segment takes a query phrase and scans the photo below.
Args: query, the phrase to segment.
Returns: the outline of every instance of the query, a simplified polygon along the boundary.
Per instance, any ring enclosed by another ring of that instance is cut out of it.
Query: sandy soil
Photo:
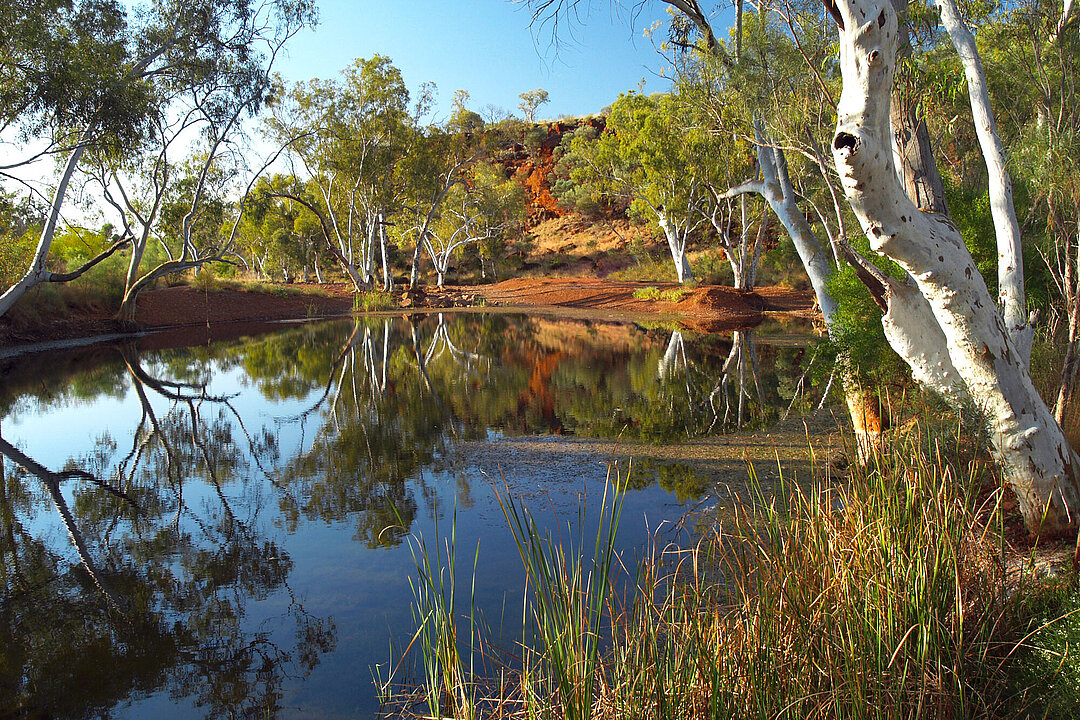
[[[603,311],[610,316],[654,316],[675,322],[695,331],[713,332],[759,324],[769,314],[776,313],[812,319],[818,316],[812,293],[779,287],[761,288],[751,293],[737,291],[728,287],[703,285],[686,289],[673,283],[618,282],[592,278],[563,278],[529,279],[508,280],[497,284],[452,290],[483,299],[484,305],[533,309],[553,308],[575,310]],[[633,294],[652,287],[661,293],[673,291],[685,293],[676,301],[638,299]]]
[[[689,287],[677,302],[635,299],[634,292],[651,286],[659,291],[678,289],[678,285],[663,283],[615,282],[592,278],[531,278],[510,280],[491,285],[430,288],[411,293],[396,291],[393,296],[400,312],[439,308],[495,307],[529,309],[557,309],[560,313],[600,318],[648,318],[676,322],[694,331],[715,331],[755,325],[772,313],[809,318],[817,315],[811,293],[781,288],[762,288],[750,294],[719,286]],[[347,315],[353,311],[353,292],[347,284],[313,285],[296,284],[275,293],[232,290],[207,290],[183,286],[146,291],[140,296],[135,326],[118,322],[108,308],[76,308],[61,316],[26,322],[0,320],[0,347],[12,348],[91,337],[172,328],[198,334],[194,342],[252,332],[255,327],[280,320],[320,318]]]

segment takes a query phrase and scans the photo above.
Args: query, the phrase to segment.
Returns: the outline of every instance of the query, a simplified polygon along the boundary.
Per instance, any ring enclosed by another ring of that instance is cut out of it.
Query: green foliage
[[[519,95],[521,102],[519,106],[527,123],[531,123],[536,121],[536,112],[539,107],[549,102],[549,93],[541,87],[533,90],[524,92]]]
[[[451,116],[448,122],[447,126],[451,133],[460,134],[466,136],[473,135],[484,130],[485,124],[482,116],[466,107],[470,97],[468,91],[461,89],[455,91],[451,105]]]
[[[670,260],[657,258],[647,253],[642,257],[638,258],[634,264],[628,267],[609,273],[607,279],[619,281],[670,282],[677,282],[675,269]]]
[[[353,303],[353,308],[354,312],[373,312],[391,309],[395,306],[395,302],[391,294],[376,290],[369,290],[355,295]]]
[[[1061,718],[1080,716],[1080,634],[1080,585],[1074,575],[1065,574],[1029,587],[1018,598],[1022,608],[1021,616],[1026,618],[1026,626],[1021,628],[1027,640],[1017,651],[1017,656],[1011,665],[1011,680],[1015,696],[1014,704],[1028,713],[1028,717]]]
[[[212,265],[205,265],[197,270],[194,275],[191,286],[205,293],[218,290],[220,286]]]
[[[991,213],[989,195],[986,189],[980,186],[959,186],[946,176],[944,178],[946,193],[946,199],[952,219],[960,230],[980,272],[987,284],[992,296],[997,294],[997,252],[994,222]]]
[[[325,239],[320,220],[305,203],[318,208],[317,188],[309,183],[306,187],[293,176],[275,175],[269,178],[260,178],[248,200],[238,231],[238,243],[244,256],[256,272],[267,279],[279,279],[286,282],[299,278],[307,278],[314,274],[316,264],[320,264]],[[288,195],[302,198],[297,201]]]
[[[701,284],[720,285],[730,285],[733,280],[731,267],[722,249],[715,249],[709,248],[694,254],[690,259],[690,263],[696,277]]]
[[[541,147],[548,136],[547,132],[544,127],[534,126],[526,131],[523,138],[522,143],[531,156],[535,157],[539,155]]]
[[[36,207],[30,198],[21,201],[13,194],[0,192],[0,287],[6,288],[18,280],[26,271],[33,256],[33,252],[43,225],[40,209]]]
[[[671,288],[663,291],[653,286],[643,288],[640,288],[634,291],[633,296],[636,299],[676,303],[680,302],[690,291],[684,288]]]
[[[907,368],[889,346],[885,338],[881,323],[881,312],[862,283],[858,279],[853,268],[845,264],[831,278],[827,287],[839,304],[832,336],[828,344],[830,359],[834,362],[826,362],[825,367],[830,368],[842,356],[850,365],[849,369],[864,383],[893,383],[898,379],[907,376]]]
[[[116,0],[44,0],[40,2],[9,2],[0,7],[0,43],[3,47],[6,61],[0,64],[0,116],[5,127],[18,127],[27,138],[51,131],[76,130],[95,122],[107,137],[120,142],[134,143],[144,125],[150,97],[147,87],[122,81],[137,49],[124,5]],[[159,32],[164,29],[150,24],[152,29]],[[147,32],[144,40],[149,40],[153,33]]]

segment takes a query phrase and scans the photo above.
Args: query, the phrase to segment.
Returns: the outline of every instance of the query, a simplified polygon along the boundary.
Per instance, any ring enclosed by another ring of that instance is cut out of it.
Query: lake
[[[502,314],[428,314],[285,324],[276,332],[193,347],[172,347],[160,337],[6,359],[0,389],[0,717],[214,718],[218,717],[365,718],[379,710],[372,674],[388,675],[415,629],[410,581],[416,574],[413,553],[422,541],[433,549],[454,530],[459,582],[467,599],[475,570],[475,600],[494,642],[509,649],[522,639],[523,570],[498,498],[512,493],[555,533],[572,535],[582,501],[591,524],[611,468],[623,475],[634,455],[617,542],[628,567],[654,532],[666,543],[693,536],[693,515],[722,506],[724,493],[747,480],[745,458],[724,433],[762,429],[788,410],[812,403],[806,330],[779,328],[723,335],[690,335],[667,328]]]

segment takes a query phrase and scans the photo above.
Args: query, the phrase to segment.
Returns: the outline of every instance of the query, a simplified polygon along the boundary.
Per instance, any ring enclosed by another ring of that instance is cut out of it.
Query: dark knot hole
[[[847,149],[853,155],[857,149],[859,142],[855,136],[847,132],[838,132],[834,139],[833,146],[836,151]]]

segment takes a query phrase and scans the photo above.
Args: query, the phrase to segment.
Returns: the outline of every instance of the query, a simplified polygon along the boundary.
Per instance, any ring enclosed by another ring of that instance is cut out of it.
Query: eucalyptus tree
[[[130,150],[153,154],[171,141],[176,123],[205,130],[206,173],[238,127],[242,116],[256,111],[265,97],[267,69],[285,41],[316,17],[310,0],[269,0],[256,4],[241,0],[166,0],[130,11],[125,4],[112,0],[96,0],[79,3],[59,2],[5,4],[12,62],[3,64],[0,88],[4,129],[16,132],[25,151],[20,163],[61,155],[59,177],[34,255],[24,276],[0,296],[0,315],[38,283],[70,279],[71,274],[55,275],[45,267],[70,183],[87,151],[114,160],[130,156]],[[35,62],[43,48],[55,48],[57,64]],[[197,184],[187,221],[193,221],[201,196],[201,184]],[[169,180],[163,170],[150,183],[159,193]],[[194,248],[186,246],[181,253],[183,263],[190,263]],[[99,256],[77,273],[102,260]],[[115,252],[125,238],[106,252]]]
[[[323,282],[321,248],[324,244],[319,218],[302,203],[285,195],[303,193],[303,188],[296,188],[295,177],[276,175],[268,178],[261,178],[254,188],[241,221],[237,239],[237,255],[249,270],[267,279],[279,279],[287,283],[299,277],[310,278],[313,274],[319,284]]]
[[[1068,444],[1059,425],[1033,387],[1027,368],[1030,322],[1024,306],[1023,277],[1001,142],[995,127],[977,47],[952,1],[939,0],[936,7],[964,65],[972,110],[980,129],[980,152],[987,160],[996,218],[993,234],[999,251],[999,305],[990,294],[959,231],[946,215],[914,201],[902,182],[910,169],[895,162],[896,136],[893,131],[893,82],[899,47],[908,37],[896,7],[886,0],[849,0],[824,7],[840,29],[840,67],[843,89],[836,101],[838,123],[830,146],[845,195],[873,250],[898,265],[899,277],[878,270],[858,253],[845,254],[885,312],[882,322],[888,340],[918,380],[955,403],[971,402],[985,417],[995,455],[1007,481],[1016,492],[1027,525],[1031,532],[1076,530],[1080,509],[1080,459]],[[565,9],[574,2],[536,2],[542,8]],[[802,28],[787,17],[794,42],[800,42]],[[814,67],[822,85],[828,80]],[[833,245],[839,255],[846,242]]]
[[[60,165],[60,177],[38,232],[37,245],[20,277],[0,294],[0,316],[31,288],[42,282],[63,282],[78,276],[127,243],[124,237],[97,257],[71,273],[52,273],[45,266],[68,186],[82,154],[91,143],[122,143],[137,138],[145,125],[146,114],[153,101],[148,85],[138,82],[164,48],[149,45],[140,51],[134,44],[135,37],[121,2],[46,0],[42,2],[9,2],[0,7],[0,45],[4,49],[0,67],[0,141],[7,147],[0,163],[0,178],[26,185],[44,201],[50,200],[22,177],[56,158],[67,157]]]
[[[987,68],[988,85],[1003,127],[1002,134],[1011,141],[1012,166],[1029,202],[1025,232],[1042,236],[1043,244],[1040,248],[1060,298],[1066,327],[1066,350],[1054,412],[1060,423],[1077,400],[1077,379],[1080,374],[1080,171],[1080,154],[1077,149],[1080,136],[1080,36],[1075,30],[1078,14],[1070,1],[1063,5],[1045,0],[1029,0],[981,23],[977,37],[979,50]]]
[[[500,166],[478,161],[463,174],[464,182],[451,184],[436,213],[425,227],[417,226],[412,229],[423,242],[437,274],[437,286],[442,287],[451,260],[469,245],[477,245],[482,269],[485,261],[491,264],[493,275],[496,269],[494,260],[508,235],[521,229],[525,216],[524,191],[519,183],[505,177],[505,172]]]
[[[896,62],[898,17],[892,5],[877,0],[845,0],[837,5],[844,90],[838,104],[837,128],[832,142],[833,154],[848,199],[873,249],[897,262],[907,272],[932,310],[933,325],[912,328],[908,335],[915,351],[936,356],[936,370],[950,379],[957,378],[963,391],[985,415],[995,453],[1007,481],[1015,490],[1029,530],[1056,532],[1075,530],[1080,522],[1080,458],[1067,442],[1062,429],[1036,391],[1027,370],[1025,317],[1017,324],[1009,320],[1019,309],[1010,307],[1007,295],[1004,314],[989,292],[957,227],[941,214],[919,212],[897,182],[889,145],[890,94]],[[981,69],[975,44],[967,42],[968,30],[951,0],[939,0],[943,21],[966,64],[971,102],[977,120],[992,121],[992,111],[979,81]],[[981,147],[992,175],[997,173],[1001,142],[991,121],[982,127]],[[1013,240],[1007,219],[1011,206],[995,227],[999,248]],[[1008,177],[999,175],[996,182],[1008,185]]]
[[[359,59],[342,73],[340,81],[314,80],[294,86],[283,100],[275,105],[266,130],[275,141],[287,147],[286,154],[292,173],[304,184],[317,190],[317,200],[307,206],[322,219],[328,245],[357,289],[373,286],[378,246],[383,264],[384,282],[388,280],[385,222],[399,210],[403,190],[398,167],[418,138],[417,120],[429,110],[430,88],[422,87],[410,115],[410,95],[399,71],[388,58],[377,55],[369,59]],[[299,194],[287,194],[296,201],[304,201]]]
[[[460,90],[455,98],[455,110],[446,126],[431,125],[421,130],[417,142],[402,164],[402,179],[405,186],[403,223],[406,230],[402,235],[413,238],[414,247],[410,269],[410,289],[419,283],[422,254],[426,249],[437,271],[441,263],[445,274],[444,254],[448,246],[453,243],[443,231],[443,240],[432,243],[433,233],[443,214],[444,204],[458,186],[466,183],[471,169],[487,152],[487,137],[484,131],[482,117],[466,109],[463,103],[468,94]],[[460,211],[462,217],[476,217],[476,210],[468,210],[468,202]]]
[[[533,90],[524,92],[519,95],[521,102],[519,106],[527,123],[532,123],[536,121],[536,111],[543,105],[549,103],[549,93],[540,87]]]
[[[655,221],[665,236],[679,283],[692,280],[694,276],[686,256],[690,241],[699,234],[709,215],[701,210],[714,200],[708,191],[710,164],[702,160],[714,157],[717,148],[708,135],[694,131],[680,114],[680,106],[671,95],[646,96],[632,92],[620,96],[612,106],[604,133],[594,140],[589,135],[573,135],[562,162],[573,184],[592,186],[596,192],[629,201],[631,214]]]

